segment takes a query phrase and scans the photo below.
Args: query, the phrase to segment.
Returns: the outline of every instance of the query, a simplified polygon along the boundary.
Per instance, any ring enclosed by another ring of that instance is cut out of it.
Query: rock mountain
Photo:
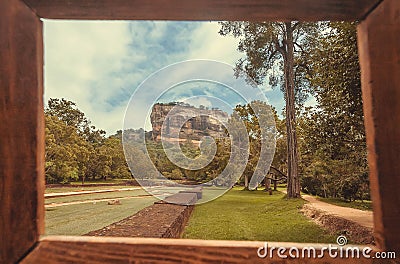
[[[210,136],[215,138],[226,137],[225,128],[222,122],[227,122],[229,117],[227,113],[219,109],[209,109],[202,106],[198,108],[184,103],[168,103],[166,104],[158,103],[153,105],[153,106],[150,118],[152,126],[152,139],[156,141],[161,141],[161,132],[167,140],[174,141],[181,141],[192,140],[194,143],[201,140],[202,136]]]

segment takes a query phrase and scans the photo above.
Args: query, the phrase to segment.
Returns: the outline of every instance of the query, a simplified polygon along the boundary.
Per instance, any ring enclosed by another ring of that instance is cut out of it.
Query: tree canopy
[[[274,87],[278,87],[283,91],[286,104],[285,109],[286,124],[288,183],[287,189],[288,197],[292,198],[300,196],[300,180],[298,172],[298,158],[296,128],[295,102],[301,105],[307,97],[307,90],[309,87],[309,70],[307,62],[308,54],[313,48],[316,36],[319,34],[321,25],[313,23],[304,23],[296,21],[289,22],[221,22],[221,28],[219,32],[222,35],[231,35],[240,39],[238,47],[239,51],[245,53],[246,57],[239,60],[236,64],[236,68],[235,72],[236,76],[245,75],[248,81],[258,84],[262,84],[268,82]]]
[[[301,123],[304,139],[302,152],[304,156],[303,165],[303,172],[302,187],[304,191],[327,197],[331,196],[335,197],[339,196],[350,200],[357,198],[369,198],[369,191],[368,170],[366,156],[366,150],[361,91],[360,72],[357,49],[356,23],[335,22],[329,24],[329,29],[319,40],[320,48],[311,54],[312,60],[313,77],[311,81],[317,103],[315,107],[307,108],[301,115]]]
[[[83,184],[86,179],[95,180],[113,178],[130,178],[131,175],[127,166],[123,152],[120,133],[109,137],[105,137],[105,131],[97,129],[90,122],[86,117],[84,113],[77,108],[75,103],[64,99],[49,99],[47,107],[45,109],[45,122],[46,128],[45,132],[46,136],[45,141],[46,145],[45,158],[46,159],[45,168],[46,183],[66,183],[80,180]]]
[[[347,199],[369,198],[368,175],[363,118],[359,64],[357,50],[356,23],[337,22],[333,23],[303,23],[293,22],[289,23],[267,22],[260,23],[244,22],[222,22],[220,35],[232,35],[240,39],[238,49],[247,56],[236,63],[236,75],[247,74],[251,80],[259,84],[268,82],[275,87],[280,87],[284,93],[286,102],[286,111],[283,120],[276,116],[277,138],[273,166],[281,171],[290,175],[290,164],[295,156],[288,155],[298,144],[299,160],[299,169],[298,174],[301,178],[301,187],[303,191],[328,197],[341,197]],[[288,108],[288,87],[293,87],[295,100],[297,107],[290,112]],[[314,95],[316,102],[316,106],[303,108],[302,105],[308,94]],[[293,44],[293,75],[288,72],[290,67],[287,63],[290,58],[290,40]],[[288,85],[289,80],[293,82],[293,86]]]

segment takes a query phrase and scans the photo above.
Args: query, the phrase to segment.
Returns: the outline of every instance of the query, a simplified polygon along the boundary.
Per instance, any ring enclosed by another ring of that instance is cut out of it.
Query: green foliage
[[[274,87],[280,87],[284,95],[286,105],[285,105],[287,149],[288,193],[288,197],[294,198],[300,196],[300,185],[298,171],[298,159],[296,127],[296,104],[301,107],[307,97],[310,90],[310,70],[308,66],[309,53],[315,49],[316,44],[315,40],[320,33],[324,23],[306,23],[297,21],[277,22],[221,22],[221,30],[218,32],[222,35],[232,35],[239,39],[238,51],[245,53],[246,57],[239,60],[236,64],[235,75],[245,77],[249,83],[262,84],[267,81]]]
[[[319,48],[309,55],[313,61],[312,67],[313,77],[310,81],[314,90],[314,95],[317,101],[317,106],[313,108],[306,108],[299,118],[299,125],[302,136],[301,144],[302,162],[302,174],[307,176],[302,178],[302,191],[326,197],[340,197],[347,200],[362,199],[369,199],[369,193],[368,170],[366,156],[365,133],[364,131],[360,76],[360,70],[358,61],[356,35],[356,24],[340,22],[336,23],[329,23],[330,30],[319,38]]]
[[[285,62],[287,55],[287,38],[288,24],[281,22],[246,22],[237,21],[233,22],[221,22],[221,28],[219,32],[222,36],[231,35],[239,39],[238,50],[247,56],[239,60],[236,64],[235,74],[238,76],[244,73],[252,79],[248,82],[254,82],[259,85],[267,82],[274,87],[278,87],[284,92],[286,88],[284,78],[284,72]],[[317,45],[317,37],[320,33],[321,28],[325,26],[323,23],[313,23],[291,22],[291,27],[293,31],[294,51],[293,49],[294,61],[294,85],[296,102],[301,105],[305,100],[310,90],[309,80],[310,76],[309,61],[309,54]]]
[[[173,169],[170,173],[166,172],[165,171],[165,176],[170,179],[173,180],[179,180],[183,179],[183,174],[180,169]]]
[[[47,115],[45,116],[46,128],[46,137],[45,141],[46,145],[46,150],[45,155],[46,161],[45,165],[46,181],[49,183],[65,183],[71,181],[78,180],[80,175],[82,175],[82,171],[79,169],[84,169],[84,164],[88,157],[88,144],[81,136],[77,134],[75,128],[58,119],[57,117]]]
[[[234,112],[245,125],[247,132],[250,149],[249,150],[249,155],[246,167],[242,175],[243,175],[241,182],[244,182],[246,190],[249,188],[248,184],[255,171],[257,166],[267,166],[263,163],[273,159],[273,153],[267,151],[264,156],[260,159],[262,145],[267,146],[267,144],[272,144],[275,139],[275,125],[276,111],[269,105],[264,102],[259,101],[255,101],[245,105],[238,105],[234,108]],[[264,127],[261,126],[260,119],[264,121]],[[268,113],[272,113],[274,115],[268,116]]]
[[[84,113],[77,108],[75,103],[71,101],[64,99],[50,98],[46,107],[45,112],[48,115],[57,117],[67,125],[71,126],[76,128],[79,135],[83,136],[86,140],[95,144],[102,141],[106,132],[104,130],[100,130],[96,129],[86,117]]]
[[[229,160],[230,154],[230,142],[226,139],[216,139],[217,151],[212,161],[206,167],[196,170],[192,170],[181,168],[170,161],[165,152],[164,147],[166,148],[170,147],[166,142],[163,147],[163,143],[149,140],[146,143],[147,150],[152,161],[152,162],[159,172],[164,176],[172,180],[180,180],[184,179],[201,183],[210,181],[216,178],[225,168]],[[189,158],[197,158],[201,155],[199,147],[189,142],[181,144],[181,149],[185,156]],[[137,157],[134,162],[140,162]],[[214,184],[223,184],[222,182]],[[141,156],[139,152],[137,156]]]
[[[272,165],[273,166],[281,171],[281,172],[286,173],[287,171],[287,155],[286,124],[285,119],[281,119],[279,118],[275,109],[273,109],[274,113],[275,122],[276,130],[276,141],[275,152],[273,160]]]
[[[45,110],[46,139],[45,168],[46,183],[64,183],[81,180],[82,184],[86,179],[129,178],[130,174],[124,156],[120,135],[105,137],[105,131],[96,129],[85,116],[76,106],[73,102],[63,99],[50,99]]]
[[[300,24],[296,29],[300,31],[294,39],[295,45],[294,56],[296,99],[299,104],[305,99],[301,94],[312,93],[317,101],[316,107],[298,108],[296,129],[299,152],[299,170],[302,191],[326,197],[340,197],[345,200],[364,199],[369,199],[369,187],[361,93],[360,74],[357,51],[356,32],[356,23],[332,23]],[[246,58],[239,61],[236,68],[236,75],[245,72],[259,84],[269,79],[274,86],[280,84],[279,76],[282,76],[281,53],[275,50],[282,44],[283,23],[223,22],[220,34],[225,35],[231,34],[236,37],[240,38],[239,50],[246,54]],[[276,151],[272,165],[287,174],[288,152],[286,119],[280,120],[276,114],[275,120],[277,130]],[[251,155],[257,153],[257,120],[252,117],[251,109],[246,106],[238,106],[235,110],[245,122],[250,135]],[[256,161],[250,156],[249,164],[243,176],[250,175]]]

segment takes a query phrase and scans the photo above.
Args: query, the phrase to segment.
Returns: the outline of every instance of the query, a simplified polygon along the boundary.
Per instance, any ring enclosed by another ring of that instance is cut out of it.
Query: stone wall
[[[98,230],[92,231],[86,234],[88,236],[105,236],[128,237],[142,237],[165,238],[179,238],[182,234],[194,208],[194,205],[184,205],[187,204],[192,204],[197,198],[197,193],[183,193],[181,198],[188,201],[187,203],[181,202],[181,204],[175,204],[163,201],[156,202],[152,205],[141,210],[135,214],[122,220]],[[181,194],[176,194],[174,200]]]

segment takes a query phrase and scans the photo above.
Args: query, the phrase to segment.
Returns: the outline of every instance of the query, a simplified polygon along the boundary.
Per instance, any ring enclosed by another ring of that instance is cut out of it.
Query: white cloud
[[[213,106],[212,102],[206,98],[204,97],[198,96],[196,97],[187,99],[186,101],[185,99],[185,103],[187,103],[194,106],[199,107],[201,105],[210,108],[214,107]]]
[[[110,109],[108,112],[98,111],[104,100],[102,100],[119,89],[118,85],[107,88],[98,89],[93,94],[92,84],[108,78],[108,84],[121,82],[118,78],[114,79],[109,76],[114,72],[120,72],[122,65],[122,61],[128,52],[128,45],[130,38],[128,23],[124,22],[101,22],[63,21],[45,20],[44,27],[45,59],[45,100],[64,97],[77,103],[78,107],[90,118],[95,125],[106,130],[111,133],[115,132],[116,127],[122,127],[121,108]]]
[[[207,59],[221,61],[233,65],[243,55],[237,51],[238,39],[227,36],[221,36],[217,33],[220,27],[217,22],[190,22],[138,21],[132,22],[124,21],[112,22],[66,21],[44,20],[45,57],[45,100],[52,98],[64,98],[76,102],[78,107],[84,112],[96,127],[107,130],[108,134],[112,134],[117,130],[122,129],[125,110],[130,97],[138,85],[152,73],[170,64],[184,60],[197,59]],[[133,116],[138,119],[136,123],[143,119],[136,117],[147,116],[148,109],[144,109]]]
[[[202,24],[193,34],[193,38],[194,40],[192,49],[189,55],[189,59],[206,59],[215,60],[227,63],[234,66],[239,59],[245,57],[245,54],[238,51],[237,48],[240,40],[229,35],[227,36],[223,36],[218,33],[221,27],[217,22],[208,22]],[[266,92],[272,90],[271,86],[268,83],[260,86],[261,89]]]
[[[229,36],[222,36],[218,34],[218,32],[221,26],[216,22],[206,22],[201,24],[199,28],[193,32],[192,36],[193,40],[191,51],[189,55],[188,54],[188,59],[207,59],[221,61],[229,64],[234,65],[238,59],[244,55],[237,51],[238,42],[239,40],[233,37]]]

